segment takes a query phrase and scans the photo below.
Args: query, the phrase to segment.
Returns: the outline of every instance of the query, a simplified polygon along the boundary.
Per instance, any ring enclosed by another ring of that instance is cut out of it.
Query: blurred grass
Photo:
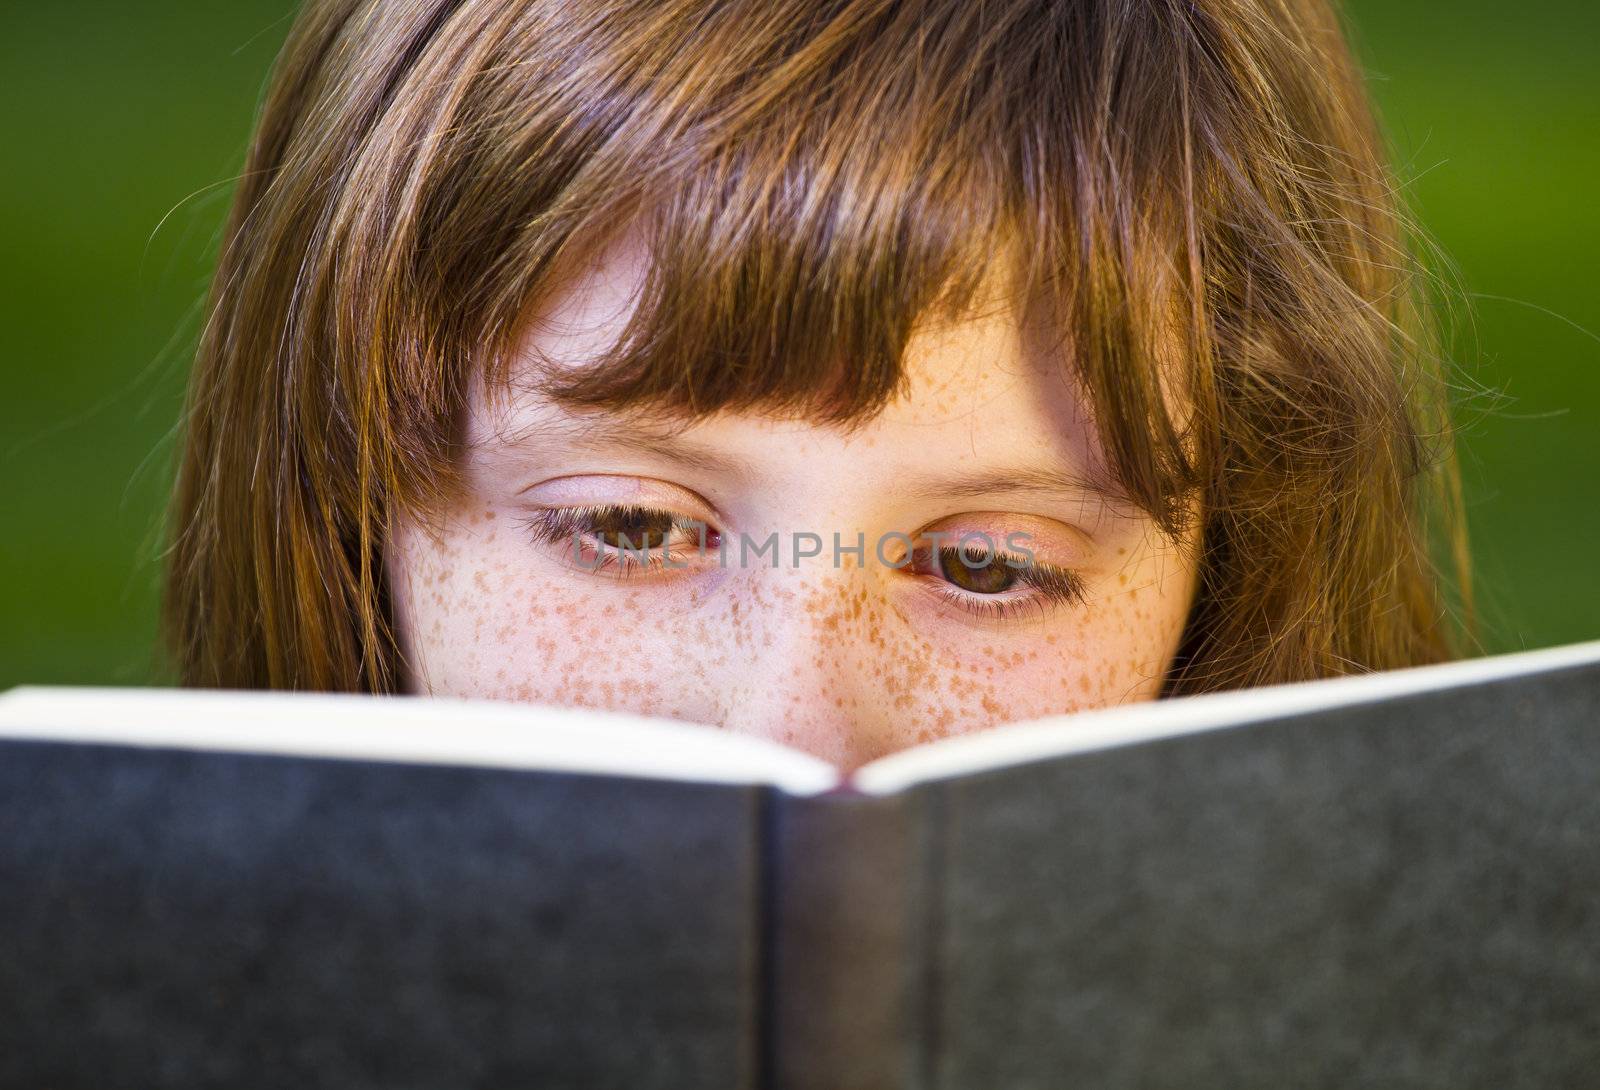
[[[1449,255],[1470,312],[1462,316],[1456,350],[1464,386],[1486,386],[1494,396],[1464,390],[1457,415],[1477,571],[1476,585],[1491,651],[1543,646],[1600,636],[1600,208],[1596,202],[1600,160],[1600,6],[1585,2],[1507,3],[1465,0],[1446,5],[1420,0],[1346,0],[1374,93],[1409,183],[1408,198],[1426,228]]]
[[[289,0],[126,4],[69,2],[14,8],[0,42],[0,100],[8,145],[0,178],[0,234],[9,244],[2,272],[6,397],[0,405],[0,688],[24,682],[145,684],[158,679],[154,646],[160,508],[170,479],[171,436],[216,236],[265,74],[293,13]],[[1504,397],[1463,396],[1464,462],[1490,650],[1509,650],[1600,636],[1600,338],[1600,218],[1594,179],[1600,175],[1600,7],[1568,2],[1506,6],[1485,1],[1351,0],[1359,42],[1422,221],[1453,259],[1475,313],[1461,345],[1467,383],[1503,392]]]
[[[170,476],[169,434],[179,414],[184,375],[214,243],[265,73],[288,26],[289,0],[135,4],[68,2],[10,7],[0,44],[0,117],[5,118],[5,165],[0,168],[0,234],[9,244],[0,279],[6,395],[0,408],[0,687],[25,682],[140,684],[154,679],[158,520]]]

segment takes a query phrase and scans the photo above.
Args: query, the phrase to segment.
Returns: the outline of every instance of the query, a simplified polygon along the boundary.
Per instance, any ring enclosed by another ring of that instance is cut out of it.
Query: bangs
[[[1076,4],[819,5],[751,0],[685,18],[684,4],[638,5],[604,19],[577,3],[549,22],[528,18],[487,35],[493,44],[412,77],[440,82],[454,65],[476,69],[449,107],[421,123],[435,153],[422,167],[418,249],[437,294],[425,341],[487,360],[491,388],[530,368],[542,392],[569,406],[692,418],[724,410],[753,410],[848,427],[870,418],[904,386],[906,345],[924,324],[961,320],[1003,283],[1008,305],[1041,320],[1060,353],[1063,374],[1082,388],[1122,487],[1144,509],[1170,519],[1196,477],[1162,388],[1173,383],[1180,255],[1181,103],[1157,44],[1174,36],[1157,5],[1111,18]],[[649,251],[647,270],[622,336],[579,369],[513,357],[528,314],[561,285],[561,270],[626,229],[638,229]]]
[[[622,195],[643,213],[607,207],[585,227],[590,231],[635,217],[649,246],[648,269],[632,321],[611,352],[575,377],[553,381],[551,392],[564,401],[604,407],[641,406],[690,414],[749,408],[848,425],[879,409],[902,382],[904,349],[919,323],[960,317],[997,270],[996,265],[1038,248],[1018,245],[1020,119],[998,117],[1010,89],[980,74],[984,61],[938,43],[977,41],[976,6],[963,5],[945,28],[922,25],[905,13],[828,28],[766,60],[772,70],[737,84],[729,101],[717,86],[681,92],[706,115],[655,119],[649,129],[680,125],[687,135],[644,162]],[[918,63],[914,33],[934,43]],[[993,45],[997,55],[1011,51],[1003,40]]]
[[[932,166],[865,154],[867,147],[905,147],[905,139],[858,131],[863,149],[748,145],[731,149],[724,158],[654,179],[651,208],[629,223],[640,232],[648,256],[634,311],[614,345],[576,369],[559,359],[533,362],[545,393],[571,406],[642,410],[691,417],[723,410],[751,410],[845,426],[861,423],[882,407],[903,383],[906,346],[924,323],[959,320],[981,303],[992,304],[992,283],[1012,283],[1019,248],[990,179],[948,178],[946,192],[926,192]]]

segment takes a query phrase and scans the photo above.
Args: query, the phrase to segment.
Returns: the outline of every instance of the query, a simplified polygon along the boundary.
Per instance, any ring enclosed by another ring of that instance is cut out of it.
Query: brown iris
[[[1011,588],[1017,580],[1017,573],[1001,557],[987,550],[968,546],[963,548],[941,548],[938,553],[940,572],[947,581],[961,589],[976,594],[997,594]]]
[[[673,527],[673,517],[669,513],[638,508],[618,507],[597,512],[589,521],[588,532],[603,544],[612,548],[637,550],[663,548]]]

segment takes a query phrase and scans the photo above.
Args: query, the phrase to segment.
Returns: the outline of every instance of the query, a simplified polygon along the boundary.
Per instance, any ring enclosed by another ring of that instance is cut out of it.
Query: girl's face
[[[564,411],[524,382],[504,396],[477,390],[468,409],[466,489],[435,527],[405,520],[394,528],[388,560],[395,611],[414,691],[626,710],[718,725],[795,746],[849,769],[902,747],[1007,722],[1155,697],[1175,653],[1196,584],[1194,541],[1164,540],[1148,516],[1096,486],[1107,479],[1088,416],[1047,345],[1015,312],[987,308],[964,322],[920,331],[909,346],[907,393],[854,430],[746,414],[718,414],[669,429],[631,415]],[[578,368],[619,335],[644,271],[642,247],[628,235],[574,275],[528,326],[524,356]]]

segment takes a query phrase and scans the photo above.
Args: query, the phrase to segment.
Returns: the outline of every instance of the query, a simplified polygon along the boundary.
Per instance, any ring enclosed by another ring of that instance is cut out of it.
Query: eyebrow
[[[750,477],[747,465],[710,445],[694,441],[671,430],[633,419],[595,421],[570,418],[548,422],[521,432],[509,444],[563,442],[602,452],[620,447],[702,471],[742,479]],[[1091,496],[1115,505],[1128,505],[1133,502],[1125,490],[1112,481],[1054,468],[1029,465],[996,468],[947,474],[918,475],[902,482],[905,491],[919,498],[953,497],[978,499],[997,494],[1029,493],[1057,497]]]
[[[557,442],[580,446],[598,452],[621,448],[661,458],[693,469],[739,478],[749,476],[744,463],[712,447],[638,420],[592,421],[570,419],[546,422],[522,431],[507,444],[512,447]]]
[[[918,497],[952,496],[966,498],[980,498],[999,493],[1035,493],[1056,496],[1079,496],[1087,494],[1115,504],[1130,504],[1128,493],[1114,482],[1066,471],[1030,466],[1016,466],[944,475],[917,476],[907,483],[907,490]]]

